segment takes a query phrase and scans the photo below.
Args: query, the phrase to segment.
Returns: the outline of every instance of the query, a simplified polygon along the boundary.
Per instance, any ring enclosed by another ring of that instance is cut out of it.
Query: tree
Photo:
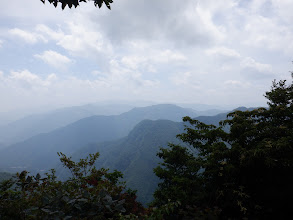
[[[211,125],[207,125],[196,120],[186,117],[182,120],[190,124],[185,127],[186,132],[177,136],[190,147],[188,148],[183,146],[171,144],[169,149],[161,149],[158,155],[164,162],[153,171],[162,180],[155,193],[154,205],[160,205],[170,201],[180,201],[184,210],[192,205],[201,209],[219,207],[221,211],[220,217],[224,219],[230,218],[240,219],[245,217],[251,219],[278,219],[287,217],[291,210],[291,203],[288,203],[293,197],[293,118],[293,83],[287,85],[285,80],[278,82],[274,81],[271,90],[264,95],[268,100],[268,108],[260,108],[250,111],[236,111],[227,115],[227,119],[221,122],[218,127]],[[224,131],[228,126],[229,132]]]
[[[119,171],[110,172],[106,169],[102,168],[98,170],[93,166],[99,155],[98,153],[89,155],[89,157],[82,159],[78,162],[74,162],[64,154],[59,153],[60,159],[64,166],[70,170],[72,176],[69,180],[62,182],[57,180],[54,169],[43,178],[38,174],[35,176],[30,176],[28,172],[24,171],[18,174],[16,178],[4,181],[0,185],[0,219],[81,219],[107,219],[112,218],[117,219],[131,213],[138,216],[144,210],[141,204],[136,201],[135,191],[126,190],[124,183],[118,182],[122,175]]]
[[[86,2],[91,1],[91,0],[48,0],[49,3],[54,5],[56,8],[58,5],[58,3],[61,3],[62,10],[63,9],[67,6],[70,8],[72,8],[73,5],[76,8],[82,2]],[[108,9],[111,9],[110,3],[113,3],[113,0],[93,0],[92,1],[94,1],[94,5],[97,7],[101,8],[104,2]],[[44,5],[46,0],[40,0],[44,3]]]

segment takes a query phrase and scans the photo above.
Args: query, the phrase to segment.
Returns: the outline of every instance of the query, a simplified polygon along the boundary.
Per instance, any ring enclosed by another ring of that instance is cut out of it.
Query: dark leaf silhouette
[[[81,2],[85,2],[86,3],[90,1],[92,0],[89,0],[48,0],[49,3],[54,5],[56,8],[58,5],[58,3],[61,3],[61,7],[63,11],[67,5],[71,10],[72,6],[74,6],[76,8]],[[105,4],[108,9],[112,9],[111,8],[110,4],[113,3],[113,0],[93,0],[91,1],[94,1],[94,4],[97,8],[97,5],[100,9],[102,6],[104,2]],[[46,0],[40,0],[41,2],[45,4]]]

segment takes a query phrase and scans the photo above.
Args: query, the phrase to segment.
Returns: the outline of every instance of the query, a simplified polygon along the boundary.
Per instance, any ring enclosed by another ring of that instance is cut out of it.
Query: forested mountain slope
[[[69,155],[79,148],[89,143],[103,142],[113,140],[127,136],[130,130],[133,129],[136,124],[145,119],[150,119],[154,120],[159,119],[167,119],[176,121],[180,121],[183,116],[192,115],[192,111],[173,105],[156,105],[154,106],[136,108],[130,111],[119,115],[109,116],[93,116],[85,118],[71,124],[48,133],[37,135],[20,143],[14,144],[0,151],[0,168],[13,172],[25,169],[37,171],[44,170],[51,168],[58,160],[56,152],[61,151]]]
[[[160,160],[156,155],[160,147],[167,147],[169,142],[178,143],[179,141],[176,137],[177,134],[182,133],[184,128],[183,123],[175,122],[167,120],[159,120],[155,121],[145,120],[136,125],[135,127],[129,134],[128,136],[122,139],[110,142],[89,145],[80,149],[73,154],[73,159],[77,161],[80,158],[86,157],[90,153],[100,152],[100,156],[96,163],[97,167],[102,167],[109,168],[112,170],[116,169],[123,172],[127,187],[138,190],[138,199],[145,204],[152,200],[152,195],[156,187],[159,180],[153,173],[153,168],[155,168]],[[65,171],[60,167],[57,169],[59,177],[67,178],[70,174]]]

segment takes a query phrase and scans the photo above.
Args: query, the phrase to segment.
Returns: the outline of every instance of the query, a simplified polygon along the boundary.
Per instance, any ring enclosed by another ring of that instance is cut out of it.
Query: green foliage
[[[87,0],[48,0],[49,3],[54,5],[56,8],[58,5],[58,3],[61,3],[62,10],[63,9],[67,6],[70,8],[72,8],[73,5],[76,8],[82,2],[87,2]],[[111,9],[110,3],[113,3],[113,0],[91,0],[94,1],[94,4],[97,8],[97,5],[100,9],[102,6],[104,2],[108,9]],[[44,4],[45,4],[45,0],[41,0]]]
[[[159,149],[158,145],[166,148],[169,141],[179,142],[175,135],[183,132],[184,127],[182,123],[178,123],[166,120],[160,120],[154,121],[148,120],[144,120],[137,125],[129,134],[127,137],[113,142],[109,142],[93,144],[87,146],[72,154],[72,157],[76,160],[81,157],[85,157],[87,154],[99,151],[101,155],[97,161],[96,167],[111,167],[111,169],[116,169],[122,172],[127,186],[137,190],[138,199],[142,204],[146,205],[153,200],[153,193],[157,187],[157,185],[159,180],[152,171],[157,166],[160,160],[156,155]],[[61,176],[67,175],[70,173],[62,171],[61,168],[56,171]]]
[[[205,124],[187,117],[183,119],[190,124],[185,129],[185,133],[178,135],[179,139],[188,144],[189,148],[171,144],[169,149],[161,149],[157,155],[165,161],[153,171],[162,181],[154,195],[155,199],[153,205],[159,205],[166,204],[170,198],[171,202],[180,201],[184,211],[187,206],[194,205],[203,211],[208,207],[219,207],[218,216],[225,219],[229,218],[236,219],[246,218],[261,219],[275,219],[288,216],[290,212],[290,201],[293,195],[292,187],[293,183],[293,143],[293,84],[286,85],[286,81],[274,82],[271,90],[264,95],[268,100],[269,108],[261,108],[250,111],[236,111],[227,115],[227,119],[221,122],[219,127]],[[229,132],[224,132],[227,127],[231,128]]]
[[[154,169],[155,173],[159,178],[165,180],[159,184],[159,188],[155,191],[154,196],[156,199],[153,205],[160,206],[167,203],[170,199],[173,202],[177,201],[179,197],[181,202],[185,205],[187,200],[189,204],[195,204],[196,200],[195,197],[200,196],[200,192],[197,196],[194,187],[200,191],[201,184],[199,184],[200,180],[197,175],[200,169],[198,162],[194,156],[184,147],[177,145],[170,144],[170,149],[162,149],[157,155],[165,161],[161,165]],[[192,194],[194,197],[191,197]]]
[[[119,182],[119,178],[123,175],[116,170],[111,173],[106,169],[103,168],[98,170],[93,166],[96,160],[99,156],[99,153],[91,154],[86,158],[76,162],[62,153],[58,154],[63,165],[70,170],[72,177],[65,182],[57,181],[54,170],[46,174],[46,178],[42,178],[38,173],[36,176],[30,176],[27,171],[20,172],[16,178],[7,180],[1,183],[0,188],[0,219],[100,219],[117,218],[122,215],[126,215],[132,213],[136,215],[143,211],[142,205],[136,201],[136,197],[135,192],[130,190],[126,191],[124,184]]]
[[[189,206],[183,206],[180,201],[172,202],[169,200],[166,204],[156,207],[150,207],[145,210],[145,213],[139,216],[131,213],[132,214],[126,215],[120,215],[120,220],[133,219],[156,220],[178,219],[195,220],[216,220],[218,219],[218,215],[221,210],[217,209],[218,208],[211,209],[207,208],[203,210],[202,210],[197,207],[193,205]]]

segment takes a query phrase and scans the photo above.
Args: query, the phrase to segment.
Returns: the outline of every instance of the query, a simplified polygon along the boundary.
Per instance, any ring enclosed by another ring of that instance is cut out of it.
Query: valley
[[[33,174],[39,173],[43,175],[50,169],[55,168],[59,179],[67,179],[69,175],[60,164],[57,152],[62,152],[76,160],[84,157],[91,153],[100,152],[100,157],[97,161],[96,166],[108,168],[112,170],[116,169],[120,171],[124,174],[124,181],[126,181],[127,187],[138,190],[138,198],[144,205],[152,200],[152,195],[159,181],[152,171],[157,166],[160,161],[156,155],[160,147],[167,147],[169,143],[180,143],[176,136],[184,131],[184,124],[181,118],[187,115],[207,123],[218,124],[219,121],[225,119],[226,114],[222,113],[212,116],[199,116],[198,112],[204,113],[204,111],[198,111],[188,108],[184,108],[171,104],[161,104],[144,107],[136,107],[128,111],[115,115],[92,115],[95,111],[81,111],[84,107],[75,107],[69,110],[56,111],[46,114],[27,117],[10,124],[7,133],[2,132],[2,137],[8,137],[14,127],[17,129],[15,134],[16,140],[21,139],[27,136],[28,138],[0,149],[0,171],[14,173],[26,170]],[[95,113],[104,110],[96,108]],[[211,111],[207,110],[206,115],[209,115]],[[78,115],[82,118],[75,121]],[[63,127],[66,120],[69,124]],[[45,133],[50,128],[54,130]],[[57,120],[65,116],[62,120]],[[39,132],[40,134],[32,135]],[[55,117],[55,121],[51,119]],[[60,127],[53,129],[59,125]]]

